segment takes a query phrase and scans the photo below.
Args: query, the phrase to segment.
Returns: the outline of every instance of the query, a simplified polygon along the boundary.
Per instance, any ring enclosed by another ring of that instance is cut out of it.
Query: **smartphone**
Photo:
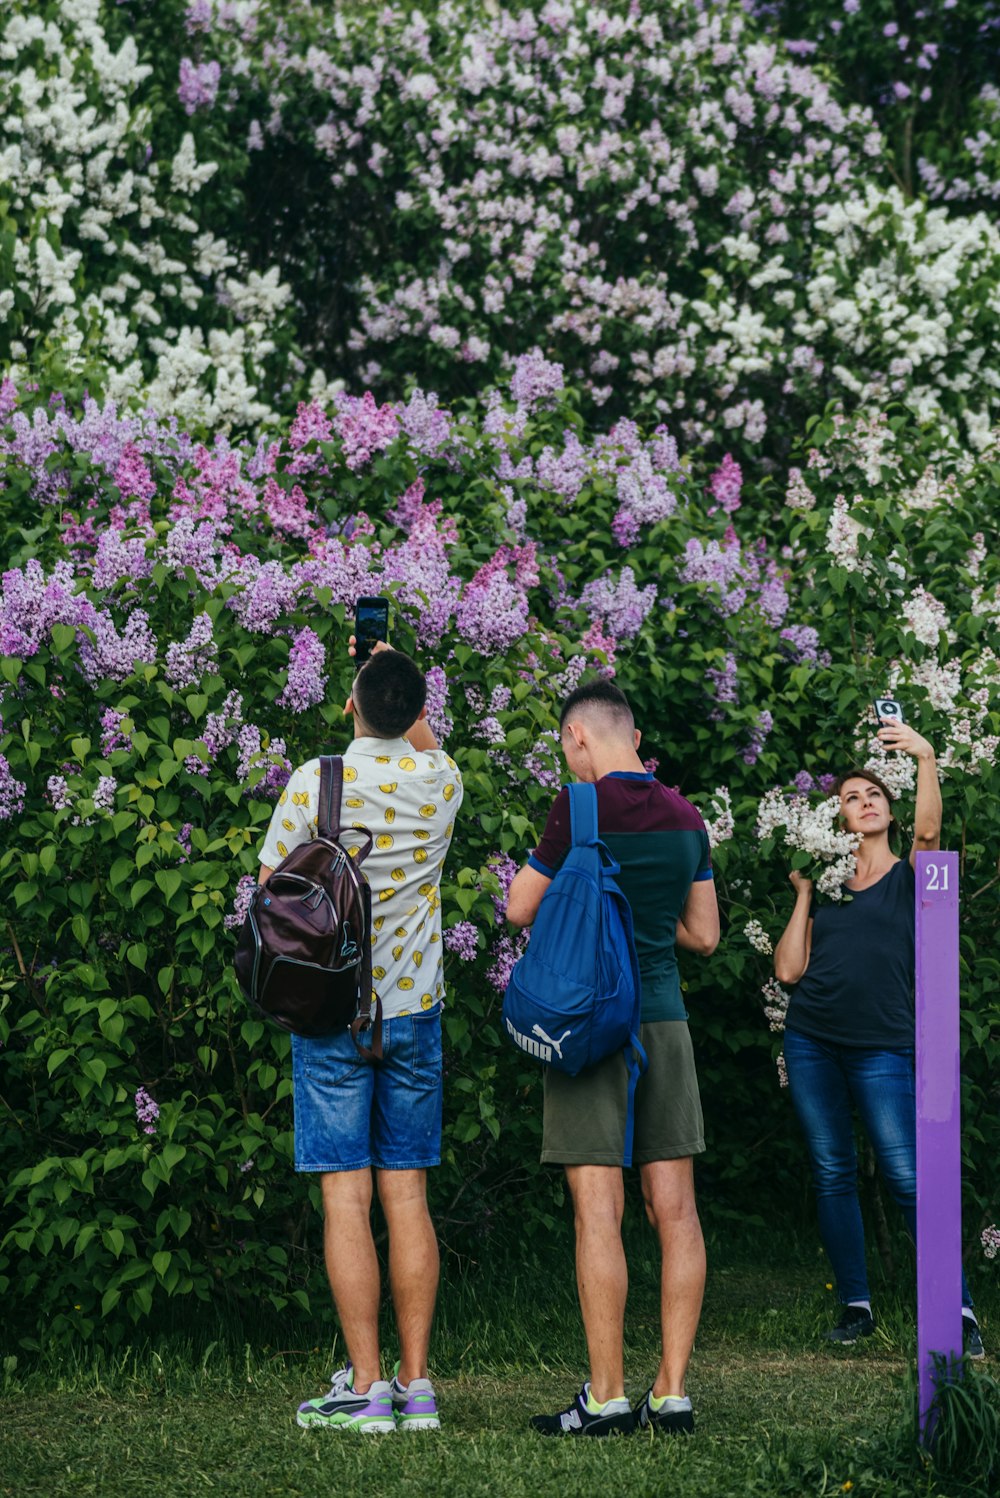
[[[874,700],[873,705],[876,718],[880,727],[883,720],[901,723],[905,722],[903,711],[899,702],[892,698],[880,698]]]
[[[355,612],[356,662],[359,666],[367,661],[375,644],[388,639],[389,599],[381,596],[365,596],[357,599]]]

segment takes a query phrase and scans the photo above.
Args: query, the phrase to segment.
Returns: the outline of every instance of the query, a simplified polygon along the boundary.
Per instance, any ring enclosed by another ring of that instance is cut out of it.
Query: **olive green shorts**
[[[705,1150],[703,1119],[694,1057],[687,1021],[667,1020],[642,1024],[639,1033],[650,1064],[640,1079],[636,1090],[633,1165],[696,1155]],[[573,1077],[550,1068],[545,1070],[542,1162],[554,1164],[622,1165],[627,1109],[628,1073],[624,1053],[618,1052]]]

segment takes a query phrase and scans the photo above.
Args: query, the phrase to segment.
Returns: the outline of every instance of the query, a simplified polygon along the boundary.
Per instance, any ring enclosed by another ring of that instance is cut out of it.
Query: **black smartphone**
[[[355,638],[356,664],[360,665],[367,661],[375,644],[388,639],[389,601],[385,596],[365,596],[357,599],[355,614]]]
[[[882,721],[904,723],[905,719],[901,705],[895,698],[880,698],[874,700],[873,706],[877,722],[882,726]]]

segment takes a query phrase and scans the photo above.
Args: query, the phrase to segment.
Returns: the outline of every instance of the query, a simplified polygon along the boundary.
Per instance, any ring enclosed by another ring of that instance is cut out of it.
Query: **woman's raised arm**
[[[782,985],[796,984],[807,970],[811,949],[812,921],[810,914],[812,895],[812,882],[796,870],[788,875],[797,895],[792,915],[775,949],[774,958],[775,976]]]

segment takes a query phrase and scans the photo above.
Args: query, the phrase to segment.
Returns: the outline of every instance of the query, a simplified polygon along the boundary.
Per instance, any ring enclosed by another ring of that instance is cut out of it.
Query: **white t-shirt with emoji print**
[[[444,999],[440,881],[457,814],[463,800],[463,782],[455,761],[442,750],[416,751],[403,738],[390,740],[361,736],[344,753],[344,780],[341,814],[341,842],[351,850],[350,828],[369,829],[374,843],[362,866],[372,891],[373,985],[382,1001],[384,1019],[432,1008]],[[275,868],[292,848],[317,836],[320,763],[317,757],[297,768],[279,797],[260,856],[263,865]]]

